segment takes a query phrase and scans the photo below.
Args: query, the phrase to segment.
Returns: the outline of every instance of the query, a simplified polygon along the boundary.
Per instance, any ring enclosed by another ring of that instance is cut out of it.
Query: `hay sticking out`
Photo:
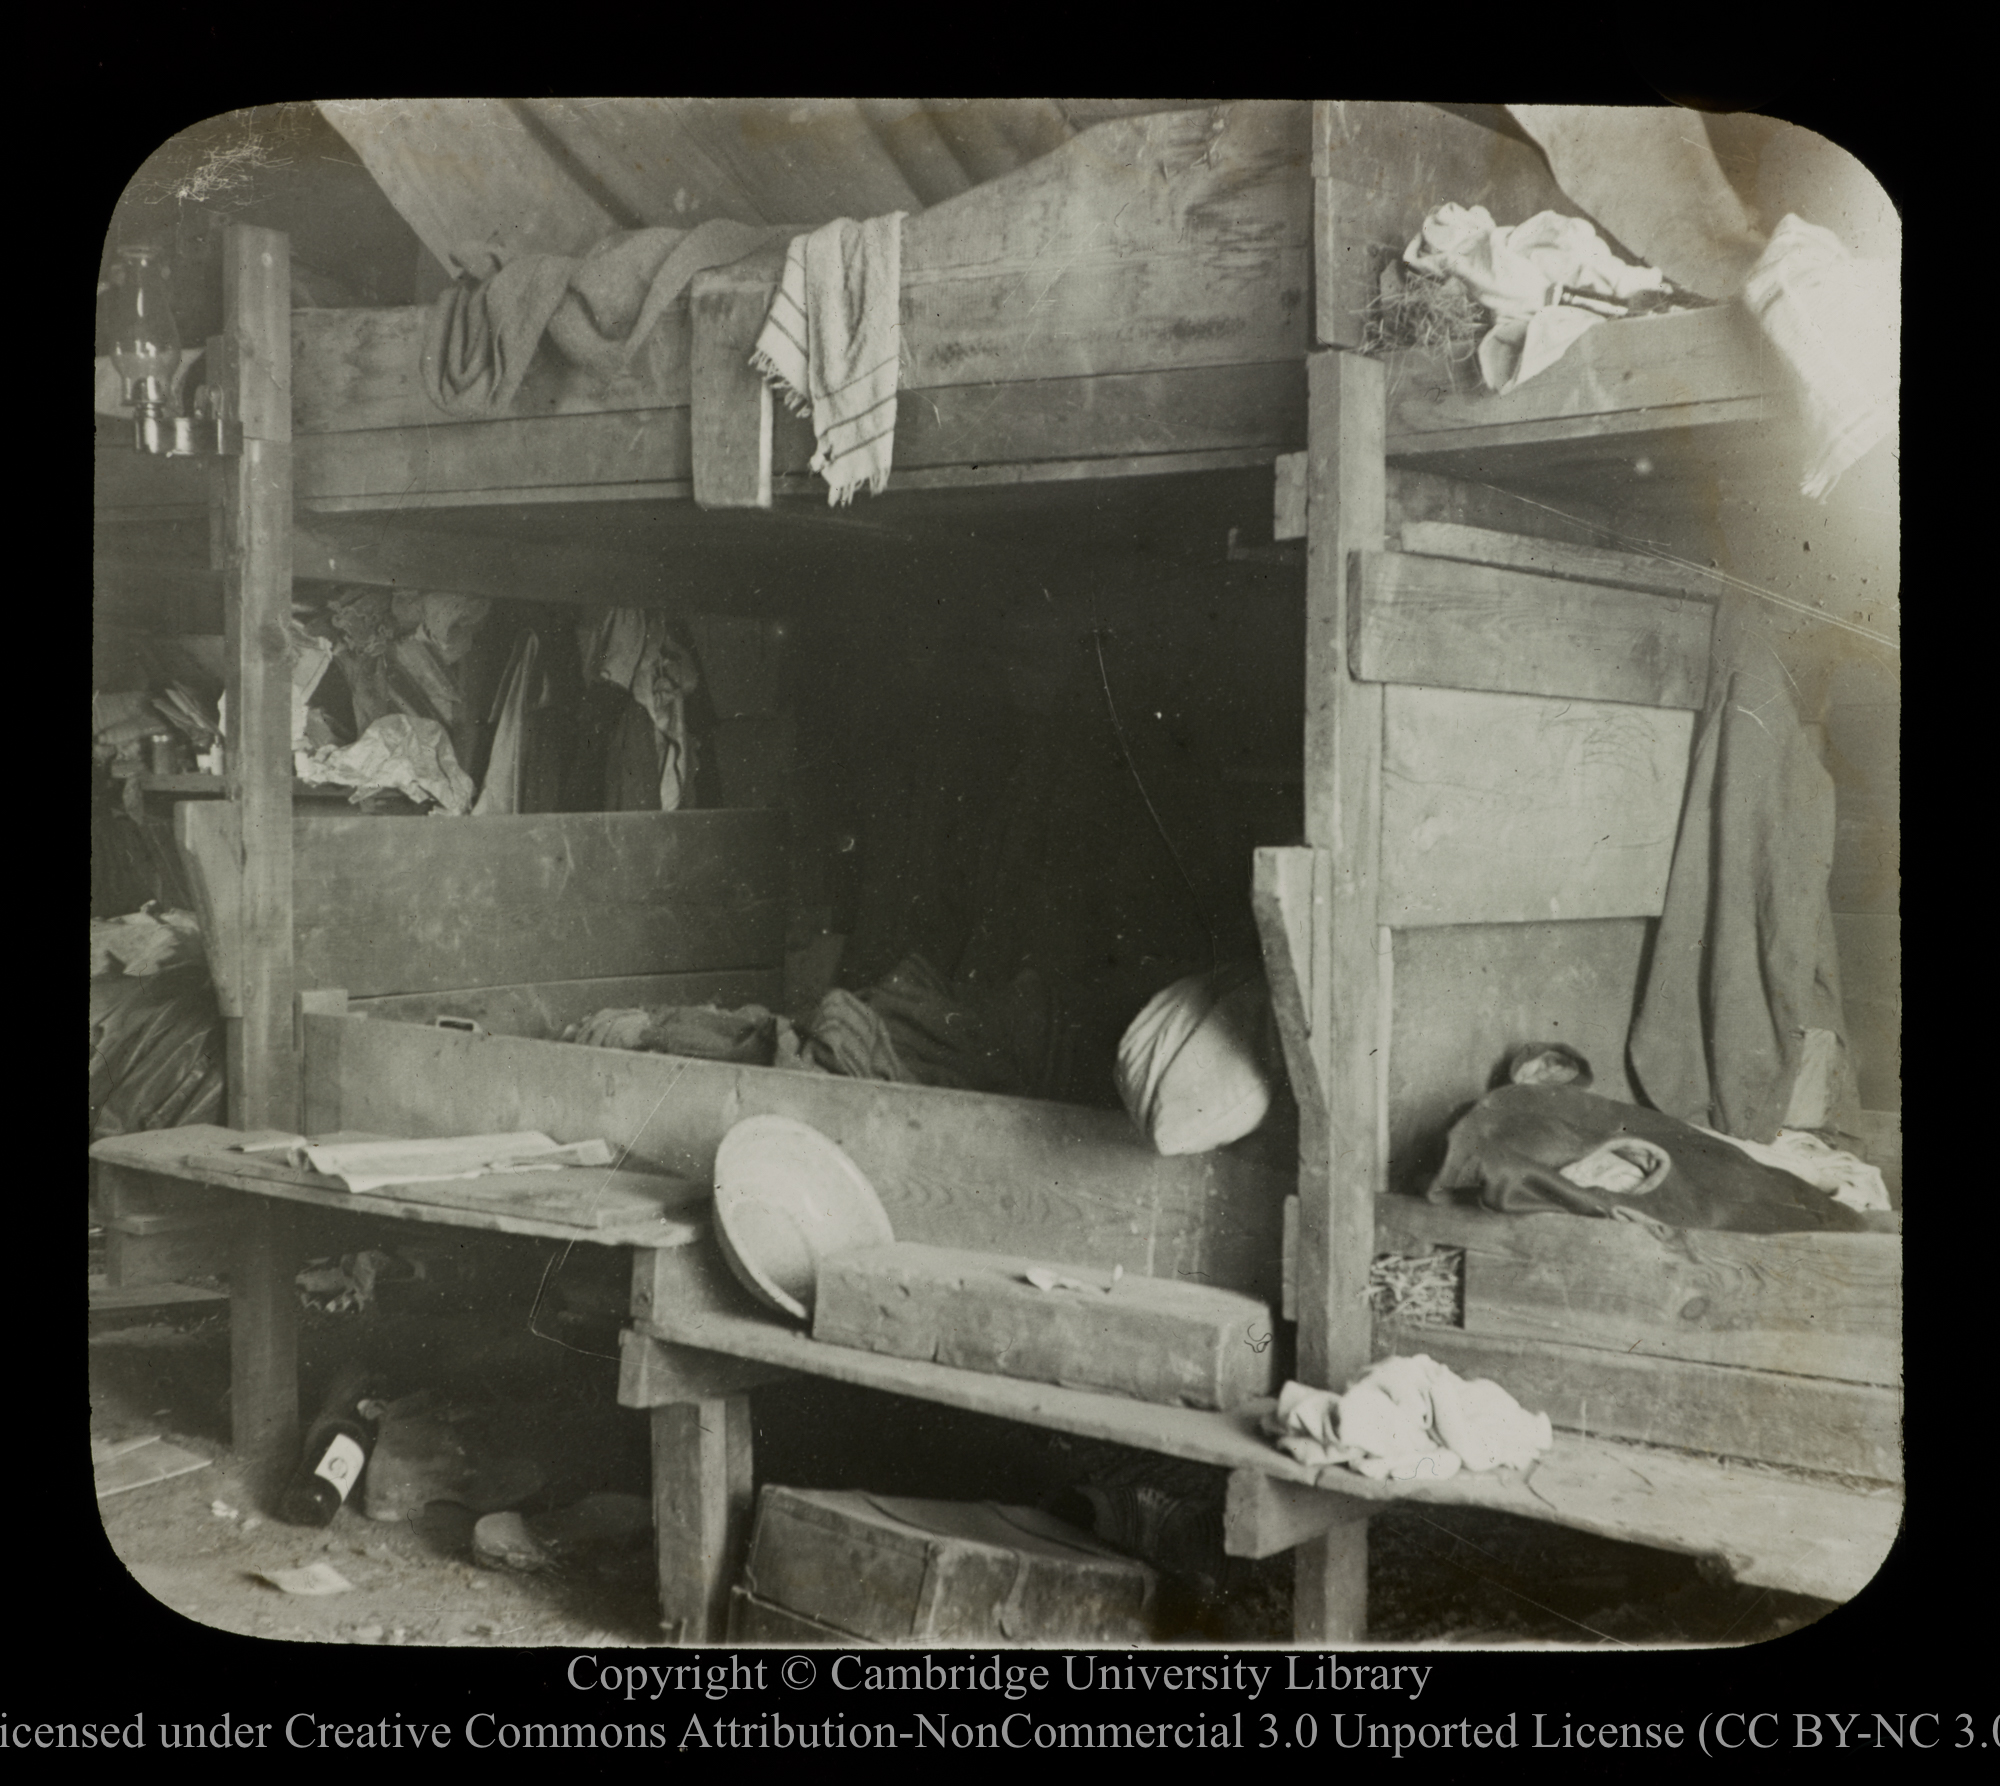
[[[1368,1297],[1375,1316],[1417,1326],[1456,1327],[1463,1325],[1463,1249],[1434,1246],[1428,1253],[1414,1255],[1382,1254],[1373,1259],[1369,1276]]]
[[[1394,263],[1383,270],[1376,296],[1363,313],[1363,351],[1374,354],[1413,348],[1441,355],[1450,364],[1470,361],[1490,323],[1488,314],[1459,279],[1433,276]]]

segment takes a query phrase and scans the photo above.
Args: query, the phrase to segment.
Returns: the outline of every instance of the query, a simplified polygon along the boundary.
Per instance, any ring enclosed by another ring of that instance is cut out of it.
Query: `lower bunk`
[[[1230,1470],[1226,1540],[1232,1555],[1267,1556],[1314,1540],[1397,1499],[1489,1508],[1706,1559],[1738,1581],[1843,1602],[1867,1584],[1890,1551],[1900,1524],[1900,1237],[1889,1234],[1688,1234],[1670,1241],[1624,1223],[1442,1209],[1391,1196],[1378,1200],[1376,1253],[1405,1258],[1438,1246],[1463,1255],[1453,1325],[1378,1320],[1377,1354],[1425,1352],[1466,1376],[1490,1376],[1556,1425],[1556,1444],[1531,1467],[1400,1482],[1293,1462],[1262,1434],[1262,1402],[1225,1410],[1172,1406],[824,1343],[758,1305],[734,1278],[712,1235],[684,1248],[638,1249],[619,1400],[652,1412],[662,1602],[685,1642],[720,1640],[753,1495],[748,1396],[758,1385],[804,1375],[840,1381]],[[1244,1146],[1171,1159],[1155,1154],[1120,1113],[1024,1099],[458,1031],[324,1010],[302,1019],[306,1128],[423,1136],[537,1129],[562,1142],[604,1138],[634,1167],[709,1181],[723,1136],[748,1115],[789,1115],[836,1141],[870,1178],[900,1241],[1041,1259],[1080,1270],[1197,1282],[1284,1306],[1291,1171]],[[1289,1329],[1273,1322],[1277,1371],[1289,1374]]]

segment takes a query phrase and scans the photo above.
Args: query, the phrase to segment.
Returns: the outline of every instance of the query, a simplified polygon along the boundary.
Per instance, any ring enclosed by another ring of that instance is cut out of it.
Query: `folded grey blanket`
[[[697,272],[738,260],[788,231],[715,218],[687,231],[664,227],[618,232],[606,237],[580,259],[546,254],[518,254],[477,284],[457,282],[438,295],[428,320],[422,367],[426,391],[440,408],[456,416],[483,417],[509,409],[545,335],[568,361],[607,377],[622,371],[663,314],[681,295]]]

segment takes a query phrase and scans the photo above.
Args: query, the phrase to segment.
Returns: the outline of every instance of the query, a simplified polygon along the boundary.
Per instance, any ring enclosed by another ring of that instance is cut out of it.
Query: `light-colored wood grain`
[[[1540,538],[1520,530],[1521,513],[1510,514],[1511,530],[1439,520],[1404,520],[1397,529],[1403,552],[1508,567],[1554,577],[1714,601],[1726,588],[1720,578],[1696,568],[1615,549]]]
[[[1617,414],[1694,410],[1704,405],[1780,398],[1784,390],[1781,364],[1767,350],[1757,325],[1744,306],[1735,304],[1609,323],[1590,330],[1553,365],[1513,391],[1498,396],[1459,376],[1455,383],[1436,362],[1414,353],[1400,354],[1390,400],[1391,452],[1404,451],[1406,437],[1445,437],[1467,430],[1491,430]]]
[[[1378,882],[1382,871],[1383,689],[1353,680],[1348,655],[1348,563],[1353,552],[1380,549],[1385,534],[1386,482],[1382,447],[1383,367],[1356,354],[1316,353],[1308,361],[1310,395],[1304,815],[1307,845],[1325,853],[1329,871],[1323,902],[1315,888],[1311,1029],[1325,1039],[1325,1126],[1316,1130],[1309,1104],[1301,1103],[1301,1132],[1297,1373],[1307,1382],[1345,1381],[1366,1362],[1365,1283],[1372,1246],[1372,1211],[1386,1163],[1381,1157],[1375,1055],[1379,1045]]]
[[[1381,917],[1392,927],[1658,915],[1662,907],[1685,784],[1693,715],[1685,711],[1510,694],[1389,686],[1383,704]]]
[[[1687,598],[1650,595],[1495,566],[1399,553],[1361,552],[1353,563],[1358,586],[1349,607],[1355,675],[1361,680],[1698,709],[1705,699],[1712,604]]]
[[[652,1487],[662,1626],[674,1643],[697,1646],[720,1643],[726,1634],[729,1590],[739,1570],[748,1538],[753,1493],[749,1400],[738,1394],[657,1406],[652,1409]]]
[[[1530,1043],[1562,1042],[1578,1050],[1593,1067],[1595,1091],[1623,1102],[1634,1098],[1625,1067],[1625,1043],[1636,1002],[1650,924],[1641,918],[1580,921],[1461,925],[1395,931],[1392,940],[1396,987],[1388,1059],[1389,1184],[1393,1190],[1424,1191],[1443,1163],[1447,1130],[1456,1117],[1493,1087],[1496,1074],[1514,1049]]]
[[[1237,1293],[1164,1279],[1093,1272],[1082,1278],[1067,1262],[898,1242],[846,1251],[820,1260],[812,1326],[815,1340],[879,1353],[1194,1407],[1232,1408],[1273,1391],[1275,1323],[1269,1305]],[[1028,1275],[1039,1268],[1058,1278],[1054,1288],[1039,1288]]]
[[[1315,960],[1315,950],[1324,946],[1324,923],[1317,903],[1323,901],[1333,871],[1326,851],[1288,848],[1260,848],[1253,855],[1252,909],[1258,925],[1264,961],[1292,1087],[1301,1107],[1313,1106],[1317,1122],[1324,1123],[1329,1036],[1324,1026],[1314,1028],[1314,1014],[1323,1008],[1325,960]]]
[[[1262,1558],[1282,1553],[1326,1534],[1332,1528],[1365,1520],[1380,1509],[1380,1504],[1273,1477],[1261,1471],[1245,1468],[1231,1471],[1227,1483],[1223,1521],[1225,1554],[1238,1557]]]
[[[1464,1251],[1464,1330],[1470,1334],[1601,1348],[1626,1356],[1680,1359],[1892,1387],[1901,1383],[1902,1243],[1891,1234],[1814,1233],[1761,1235],[1692,1230],[1664,1240],[1637,1226],[1558,1215],[1510,1216],[1392,1196],[1377,1209],[1378,1251],[1419,1253],[1439,1244]]]
[[[579,1225],[574,1219],[554,1220],[507,1207],[514,1194],[506,1191],[498,1199],[453,1194],[451,1201],[422,1201],[407,1192],[417,1187],[358,1195],[341,1188],[326,1187],[225,1151],[242,1138],[240,1132],[195,1124],[186,1128],[113,1138],[93,1144],[92,1158],[236,1192],[243,1208],[259,1208],[266,1202],[308,1205],[345,1214],[600,1245],[672,1248],[692,1243],[708,1232],[705,1219],[665,1213],[656,1221],[636,1221],[609,1226]],[[455,1186],[422,1187],[426,1195],[454,1193]],[[685,1203],[685,1186],[677,1181],[677,1193]]]
[[[1384,1323],[1377,1328],[1380,1350],[1428,1354],[1466,1378],[1488,1377],[1502,1384],[1526,1409],[1547,1413],[1556,1425],[1585,1435],[1596,1434],[1718,1455],[1892,1482],[1902,1481],[1901,1393],[1895,1388],[1648,1356],[1642,1348],[1627,1351]]]
[[[720,1139],[743,1117],[770,1111],[807,1122],[838,1143],[870,1178],[902,1239],[994,1251],[1031,1251],[1095,1267],[1208,1283],[1274,1300],[1278,1281],[1278,1231],[1289,1178],[1228,1150],[1170,1159],[1155,1154],[1122,1113],[1023,1099],[498,1037],[483,1038],[351,1017],[306,1019],[307,1059],[333,1049],[344,1125],[413,1136],[533,1129],[563,1141],[600,1137],[631,1150],[631,1165],[700,1179],[711,1175]]]
[[[749,365],[786,257],[781,243],[750,258],[761,276],[746,281],[743,266],[696,273],[690,287],[691,443],[695,501],[703,508],[770,508],[772,501],[774,401],[770,385]]]
[[[757,1362],[660,1341],[628,1327],[621,1334],[618,1405],[638,1410],[741,1393],[758,1386],[787,1380],[788,1373]],[[649,1284],[652,1276],[649,1268],[644,1275]]]

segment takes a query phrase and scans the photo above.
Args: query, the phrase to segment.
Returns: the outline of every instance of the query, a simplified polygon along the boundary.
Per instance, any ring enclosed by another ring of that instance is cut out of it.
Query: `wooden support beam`
[[[1536,537],[1521,530],[1522,514],[1508,515],[1509,528],[1501,529],[1437,520],[1403,519],[1398,530],[1402,552],[1512,568],[1546,576],[1716,601],[1727,587],[1720,574],[1619,550]]]
[[[748,1395],[734,1394],[653,1407],[651,1414],[654,1521],[663,1630],[679,1645],[719,1644],[726,1638],[729,1594],[746,1548],[753,1495],[750,1415]]]
[[[1326,964],[1323,954],[1316,953],[1323,941],[1322,911],[1331,877],[1331,863],[1326,851],[1287,847],[1258,849],[1253,856],[1252,906],[1261,939],[1267,975],[1293,1089],[1302,1109],[1311,1104],[1317,1122],[1324,1123],[1325,1085],[1329,1066],[1327,1030],[1315,1024],[1314,1015],[1321,1007]]]
[[[696,1402],[740,1394],[758,1386],[788,1380],[794,1374],[763,1363],[663,1341],[629,1328],[621,1334],[618,1398],[621,1407],[651,1409],[677,1403]],[[650,1285],[654,1272],[643,1262],[634,1278]],[[642,1249],[634,1256],[644,1262],[651,1255]]]
[[[226,1018],[230,1120],[245,1128],[293,1128],[297,1120],[297,1075],[293,1039],[291,936],[292,866],[292,691],[286,631],[290,615],[292,483],[289,242],[280,232],[233,224],[223,235],[224,327],[209,369],[242,427],[241,452],[213,462],[214,540],[223,576],[228,747],[225,760],[225,792],[238,824],[239,939],[235,949],[239,1010]]]
[[[786,256],[780,243],[731,265],[696,274],[690,288],[692,414],[690,424],[695,502],[705,508],[768,508],[772,507],[773,399],[771,388],[749,363]]]
[[[1384,368],[1356,354],[1324,353],[1309,358],[1310,399],[1305,796],[1306,841],[1327,855],[1331,872],[1324,905],[1315,900],[1315,955],[1326,967],[1315,979],[1312,1031],[1326,1036],[1325,1131],[1316,1135],[1302,1119],[1298,1375],[1308,1384],[1341,1389],[1369,1361],[1370,1329],[1365,1293],[1373,1235],[1373,1200],[1383,1181],[1377,1114],[1378,985],[1376,895],[1380,855],[1382,690],[1353,680],[1347,658],[1350,556],[1382,547],[1386,505],[1383,440]]]
[[[1349,615],[1354,675],[1362,680],[1698,709],[1704,704],[1713,604],[1694,598],[1650,595],[1490,565],[1390,552],[1358,553]]]
[[[1339,1528],[1366,1521],[1382,1505],[1276,1477],[1252,1469],[1240,1468],[1229,1473],[1224,1510],[1224,1550],[1226,1555],[1255,1559],[1275,1555],[1320,1538]]]
[[[297,1356],[298,1301],[294,1282],[299,1266],[295,1211],[285,1203],[267,1197],[246,1197],[235,1227],[229,1265],[230,1305],[230,1397],[232,1449],[271,1472],[293,1463],[298,1441]]]

